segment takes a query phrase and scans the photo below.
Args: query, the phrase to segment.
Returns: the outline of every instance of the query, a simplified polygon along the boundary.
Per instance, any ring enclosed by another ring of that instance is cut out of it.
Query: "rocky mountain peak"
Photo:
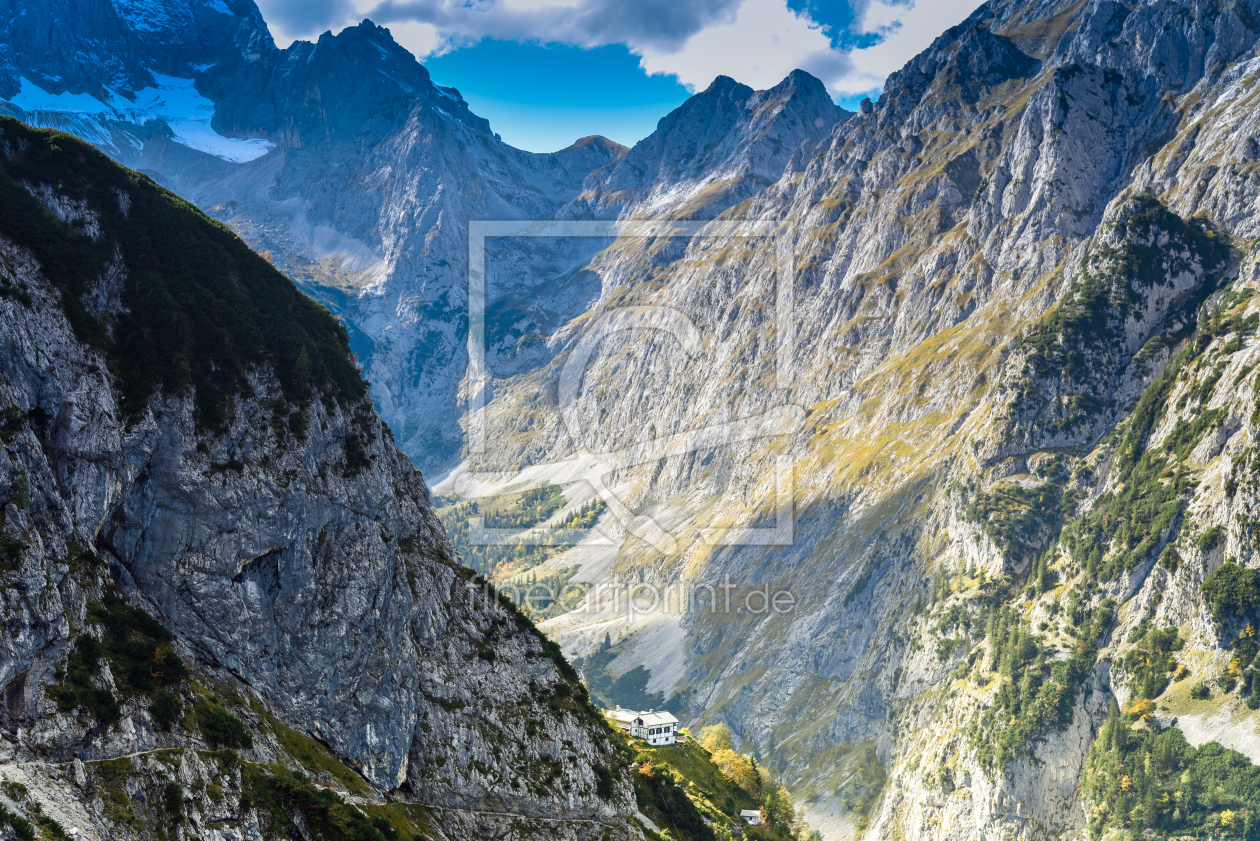
[[[820,97],[830,101],[830,96],[827,92],[825,84],[816,77],[806,71],[799,69],[794,69],[778,84],[766,92],[772,96],[783,90],[791,90],[800,89],[815,97]]]
[[[753,89],[740,83],[731,77],[724,75],[717,75],[708,87],[698,95],[715,94],[719,94],[725,91],[736,91],[738,96],[740,92],[746,92],[745,95],[751,94]]]
[[[833,103],[822,82],[798,69],[773,88],[759,92],[726,76],[718,76],[708,88],[693,96],[661,120],[653,134],[636,144],[615,167],[593,176],[588,188],[599,194],[616,194],[615,205],[625,211],[628,195],[637,198],[636,214],[672,212],[683,218],[714,215],[781,177],[795,149],[808,140],[812,144],[827,136],[845,112]]]
[[[928,49],[916,56],[886,80],[880,102],[879,125],[899,128],[918,104],[935,100],[976,102],[983,90],[991,89],[1011,79],[1029,78],[1038,71],[1040,63],[1022,51],[1009,39],[990,31],[995,16],[990,4],[984,4],[963,22],[940,35]],[[911,132],[917,132],[921,127],[916,124],[906,127]]]
[[[243,57],[270,54],[276,49],[260,13],[253,0],[116,0],[107,3],[90,0],[52,0],[35,4],[9,0],[0,6],[1,36],[7,48],[0,60],[0,98],[9,99],[20,91],[23,76],[50,94],[85,93],[106,100],[105,86],[126,97],[155,84],[154,73],[189,78],[218,63],[233,65]]]
[[[400,128],[418,103],[439,109],[446,115],[474,131],[490,134],[489,122],[473,114],[456,89],[434,86],[427,71],[411,53],[396,43],[388,30],[367,20],[336,34],[325,32],[316,42],[296,41],[291,46],[249,66],[213,69],[203,77],[208,95],[216,101],[215,127],[225,132],[260,133],[270,137],[288,131],[294,145],[309,145],[314,137],[383,137]]]
[[[571,184],[581,184],[590,174],[620,161],[629,152],[629,148],[599,135],[592,135],[580,139],[569,146],[547,156],[548,160],[556,163],[559,167],[558,177]]]
[[[590,147],[596,147],[615,154],[622,154],[628,151],[630,148],[625,146],[600,135],[590,135],[579,139],[568,147],[560,151],[573,151]]]

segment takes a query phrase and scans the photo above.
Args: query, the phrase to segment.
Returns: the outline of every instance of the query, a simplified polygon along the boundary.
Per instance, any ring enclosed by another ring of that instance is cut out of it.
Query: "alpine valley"
[[[805,836],[803,826],[742,827],[734,817],[769,775],[784,785],[825,840],[1260,838],[1260,75],[1260,0],[992,0],[966,16],[850,114],[802,70],[762,92],[720,76],[630,149],[594,136],[550,155],[517,151],[373,22],[278,50],[252,0],[0,0],[0,499],[3,505],[0,745],[0,838],[131,839],[687,839]],[[716,750],[633,748],[598,712],[614,705],[671,710],[693,731],[722,722],[762,774],[743,787]]]

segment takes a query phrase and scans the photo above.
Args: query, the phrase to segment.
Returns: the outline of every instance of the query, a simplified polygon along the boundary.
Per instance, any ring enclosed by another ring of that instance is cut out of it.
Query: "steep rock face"
[[[489,133],[489,123],[471,114],[456,92],[443,90],[432,85],[426,70],[381,30],[367,21],[336,36],[326,32],[317,43],[298,42],[286,50],[269,49],[241,75],[241,67],[209,67],[204,80],[207,94],[216,100],[214,125],[221,130],[283,135],[288,145],[300,147],[317,146],[333,138],[344,141],[377,141],[404,120],[419,96],[443,104],[447,115],[478,131]]]
[[[102,3],[62,0],[34,5],[13,1],[0,10],[0,18],[5,22],[4,41],[10,47],[0,61],[0,98],[8,99],[19,93],[22,76],[52,94],[84,93],[101,98],[106,85],[128,96],[155,83],[153,73],[189,77],[213,64],[239,65],[250,53],[236,48],[270,39],[259,12],[252,2],[213,0],[186,2],[182,0],[124,0]]]
[[[1103,223],[1089,253],[1076,270],[1074,284],[1049,316],[1029,331],[1014,348],[1002,377],[1012,393],[996,399],[1010,418],[1010,429],[1002,438],[1012,453],[1092,443],[1124,416],[1133,405],[1153,363],[1157,367],[1166,359],[1165,336],[1183,334],[1194,321],[1200,304],[1215,286],[1208,278],[1217,274],[1228,258],[1227,250],[1212,232],[1184,222],[1147,195],[1122,205],[1117,216]]]
[[[335,771],[329,783],[372,804],[383,794],[417,804],[433,837],[460,837],[468,809],[508,838],[543,827],[558,837],[585,837],[601,818],[616,837],[638,837],[623,816],[634,806],[603,724],[585,702],[572,672],[528,623],[462,574],[430,510],[427,490],[358,389],[319,380],[315,361],[289,369],[263,357],[221,395],[226,411],[218,425],[208,426],[205,402],[168,372],[162,390],[129,411],[125,385],[136,363],[128,325],[154,307],[174,325],[187,316],[161,294],[188,295],[160,238],[136,241],[136,223],[164,213],[203,234],[202,259],[229,269],[195,298],[203,311],[216,312],[216,298],[258,270],[266,280],[246,286],[253,306],[236,305],[234,317],[267,324],[277,306],[293,317],[300,293],[229,234],[144,179],[130,175],[69,138],[38,133],[9,120],[2,123],[5,177],[49,178],[28,188],[31,207],[11,208],[3,228],[3,360],[6,614],[1,669],[5,697],[1,774],[23,774],[32,796],[97,838],[150,837],[155,825],[91,807],[112,757],[166,750],[196,766],[205,731],[158,725],[154,710],[112,659],[96,679],[122,698],[116,725],[59,698],[84,644],[79,633],[99,634],[99,605],[118,592],[163,619],[193,676],[176,688],[190,709],[208,684],[237,702],[258,734],[258,746],[241,752],[230,788],[248,791],[259,762]],[[84,235],[50,213],[30,226],[19,221],[43,213],[38,203],[75,212],[75,224],[118,255],[88,288],[77,290],[66,280],[76,263],[39,264],[30,246],[80,254]],[[273,832],[284,829],[246,804],[229,810],[200,801],[189,807],[199,821],[229,820]],[[89,767],[79,802],[47,781],[82,751]],[[114,341],[91,340],[93,320],[76,301],[113,300],[103,314]],[[128,784],[134,813],[144,810],[144,783]],[[293,745],[326,745],[324,766]],[[224,838],[204,826],[189,837]],[[194,767],[183,780],[212,782]],[[313,324],[332,324],[327,314],[312,310]],[[346,360],[344,340],[327,351]]]
[[[1182,508],[1190,478],[1135,490],[1137,453],[1194,450],[1178,476],[1199,476],[1205,451],[1239,437],[1246,408],[1200,422],[1150,389],[1194,390],[1182,365],[1164,371],[1195,334],[1224,346],[1202,319],[1200,304],[1240,270],[1229,243],[1254,238],[1253,113],[1257,10],[1250,4],[1015,4],[989,3],[890,79],[879,105],[836,126],[826,143],[728,218],[776,221],[776,243],[757,247],[719,237],[680,245],[618,243],[591,264],[605,282],[599,307],[552,338],[555,359],[544,375],[499,383],[486,417],[509,448],[486,454],[472,466],[554,465],[575,449],[614,454],[639,445],[653,457],[603,474],[630,511],[612,531],[634,530],[633,516],[649,515],[677,538],[677,553],[627,537],[616,562],[591,563],[590,580],[715,585],[736,581],[735,602],[754,588],[795,592],[799,599],[789,615],[711,611],[706,603],[672,616],[682,644],[654,645],[655,619],[629,628],[622,670],[639,664],[672,677],[647,688],[687,696],[695,721],[725,720],[807,799],[835,834],[867,829],[877,837],[1029,837],[1076,833],[1088,817],[1074,793],[1111,695],[1129,701],[1125,673],[1111,686],[1110,673],[1136,644],[1139,608],[1169,584],[1149,581],[1155,559],[1192,522]],[[605,311],[628,305],[681,310],[699,335],[683,352],[663,317],[602,337],[564,420],[546,389]],[[795,525],[790,548],[713,546],[703,528],[775,522],[775,458],[795,459]],[[1001,606],[1030,612],[1023,634],[1043,635],[1041,656],[1011,668],[1045,696],[1004,693],[996,637],[972,641]],[[767,412],[786,402],[805,410],[802,424],[756,441],[679,453],[669,436]],[[838,805],[853,800],[857,749],[869,742],[885,760],[890,775],[881,808],[863,817]],[[1197,587],[1217,562],[1206,557],[1177,589],[1178,621],[1196,629],[1195,656],[1217,656]],[[589,607],[552,623],[572,652],[585,653],[625,616]],[[785,253],[794,257],[789,392],[775,394],[781,356],[776,278]],[[1119,458],[1112,438],[1157,416],[1161,432],[1133,439],[1133,455]],[[1244,370],[1242,363],[1219,374],[1201,372],[1190,404]],[[1073,635],[1046,632],[1066,612],[1076,616]],[[1196,528],[1206,531],[1229,516],[1219,504]],[[661,255],[647,283],[640,269],[644,254]],[[1010,712],[1053,700],[1057,714]],[[1250,402],[1239,383],[1222,401]],[[1076,640],[1098,634],[1075,661]]]

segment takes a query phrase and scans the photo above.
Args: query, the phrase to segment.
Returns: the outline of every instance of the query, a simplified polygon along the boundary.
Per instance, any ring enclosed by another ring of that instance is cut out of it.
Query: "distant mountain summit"
[[[804,143],[811,147],[825,138],[848,113],[834,104],[821,81],[799,69],[771,89],[759,92],[726,76],[718,76],[710,86],[661,119],[654,133],[634,145],[622,161],[589,179],[581,201],[585,211],[600,216],[616,215],[632,207],[635,215],[673,214],[678,218],[708,218],[758,192],[781,177],[790,159]]]

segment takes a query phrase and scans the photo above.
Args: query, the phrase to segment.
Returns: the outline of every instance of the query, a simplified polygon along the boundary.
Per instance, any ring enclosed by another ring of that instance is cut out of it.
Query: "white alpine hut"
[[[643,711],[625,710],[619,706],[608,714],[614,724],[634,737],[642,739],[654,746],[676,745],[679,722],[670,712]]]

